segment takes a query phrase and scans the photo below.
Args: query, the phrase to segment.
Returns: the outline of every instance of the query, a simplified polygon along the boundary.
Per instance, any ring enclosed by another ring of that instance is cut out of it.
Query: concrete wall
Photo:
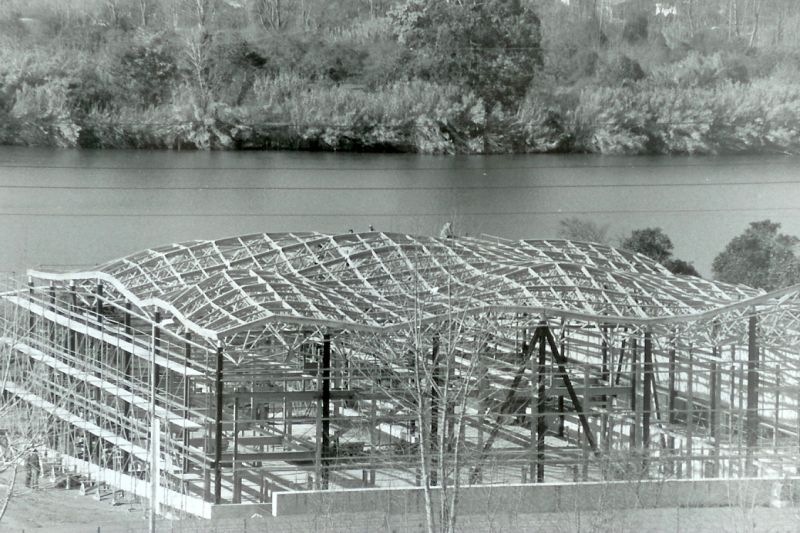
[[[111,469],[104,468],[92,463],[66,455],[61,455],[62,466],[65,472],[74,472],[91,475],[92,480],[104,482],[115,489],[119,489],[149,500],[151,493],[151,487],[149,482]],[[204,518],[212,518],[212,505],[196,497],[188,495],[160,486],[157,490],[157,499],[162,505]]]
[[[271,513],[271,506],[268,504],[252,503],[244,503],[240,504],[217,504],[211,506],[211,519],[248,519],[258,515],[261,517],[268,517]]]
[[[581,510],[674,507],[703,507],[736,505],[753,506],[769,505],[778,500],[791,501],[800,493],[800,477],[785,481],[774,479],[752,479],[738,480],[724,479],[598,482],[574,484],[521,484],[462,487],[459,493],[459,514],[566,512]],[[353,489],[328,491],[273,492],[272,515],[352,513],[365,512],[382,512],[388,514],[416,514],[424,512],[424,493],[420,487],[388,489]],[[434,490],[435,502],[439,495],[439,490]]]

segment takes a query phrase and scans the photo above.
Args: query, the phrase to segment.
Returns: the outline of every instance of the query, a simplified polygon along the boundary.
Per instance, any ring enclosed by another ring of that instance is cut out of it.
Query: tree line
[[[798,35],[788,30],[800,21],[800,4],[786,0],[439,0],[86,0],[80,3],[45,0],[6,0],[0,18],[0,143],[51,146],[228,149],[308,149],[405,151],[436,153],[550,152],[661,153],[800,152],[797,130],[800,108]]]
[[[733,284],[741,284],[770,291],[800,283],[800,259],[795,252],[800,242],[800,238],[780,232],[780,224],[767,219],[750,223],[743,233],[733,238],[712,262],[712,272],[714,279]],[[692,263],[673,256],[673,242],[659,226],[634,230],[628,235],[620,238],[618,244],[623,249],[642,254],[665,266],[671,273],[700,277]],[[559,221],[558,237],[567,239],[608,244],[613,240],[608,237],[608,225],[603,226],[588,220],[573,217]]]

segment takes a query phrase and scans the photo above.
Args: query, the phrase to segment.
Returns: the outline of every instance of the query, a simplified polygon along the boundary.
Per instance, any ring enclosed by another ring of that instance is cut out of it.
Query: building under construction
[[[147,498],[156,472],[161,507],[207,517],[215,504],[269,502],[273,491],[435,485],[459,480],[463,484],[650,478],[746,477],[795,473],[800,453],[798,362],[800,303],[797,286],[773,293],[673,274],[647,257],[601,245],[560,240],[512,241],[494,238],[436,238],[374,232],[338,235],[311,233],[256,234],[213,241],[192,241],[143,251],[87,271],[61,273],[30,271],[27,285],[3,293],[4,333],[0,341],[8,372],[3,380],[4,397],[38,408],[50,421],[43,445],[62,468]]]

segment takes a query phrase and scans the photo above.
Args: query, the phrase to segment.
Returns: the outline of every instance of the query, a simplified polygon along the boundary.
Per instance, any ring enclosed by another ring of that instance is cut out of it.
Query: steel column
[[[652,404],[652,395],[651,386],[653,382],[652,340],[650,331],[646,331],[644,335],[644,365],[642,419],[642,444],[646,453],[649,448],[650,442],[650,428]]]
[[[710,432],[713,445],[714,453],[712,476],[717,477],[719,473],[720,439],[720,418],[718,411],[720,404],[720,383],[719,368],[717,360],[718,354],[718,348],[715,344],[712,349],[712,357],[714,358],[710,363],[710,407],[709,420]]]
[[[154,315],[153,336],[153,346],[154,352],[157,356],[159,353],[161,342],[161,333],[159,325],[162,317],[160,311],[155,311]],[[162,368],[154,363],[155,366],[153,374],[154,383],[153,384],[153,389],[157,394],[159,385],[162,380]]]
[[[439,350],[439,337],[437,333],[432,340],[431,363],[431,374],[432,378],[431,389],[431,413],[430,446],[431,460],[430,483],[432,487],[438,484],[438,461],[437,457],[438,443],[439,392],[440,379],[439,372],[439,362],[438,358]]]
[[[224,353],[223,348],[220,344],[217,349],[216,357],[215,380],[215,399],[216,403],[215,418],[215,438],[214,461],[215,476],[214,481],[214,503],[221,504],[222,475],[222,466],[221,462],[222,450],[223,424],[223,375]]]
[[[184,371],[183,394],[183,417],[186,422],[189,418],[190,398],[191,385],[188,373]],[[188,450],[190,434],[188,429],[184,427],[183,434],[183,444],[184,448],[182,452],[184,456],[183,467],[183,472],[188,472],[189,466]],[[191,333],[187,332],[185,336],[186,339],[184,351],[184,369],[191,368]]]
[[[669,359],[668,368],[668,401],[667,407],[668,411],[667,418],[670,434],[668,440],[669,456],[674,457],[675,453],[675,438],[672,432],[673,427],[676,422],[676,418],[675,414],[677,393],[676,388],[676,349],[675,347],[676,341],[674,332],[673,331],[668,354]],[[670,474],[675,474],[675,461],[672,457],[668,464],[668,470]]]
[[[758,412],[759,402],[759,354],[757,332],[757,316],[749,316],[748,326],[747,404],[746,421],[746,467],[747,475],[752,476],[757,475],[757,469],[753,459],[754,453],[758,443],[758,432],[759,416]]]
[[[321,374],[322,380],[322,433],[321,437],[322,455],[322,470],[321,489],[328,489],[329,485],[329,458],[331,454],[330,437],[330,401],[331,397],[330,384],[331,356],[331,338],[330,334],[325,334],[323,338],[323,353]]]
[[[544,481],[545,440],[546,426],[545,414],[546,406],[546,385],[545,381],[546,363],[546,352],[545,335],[546,325],[541,325],[537,330],[539,346],[538,354],[537,375],[537,442],[536,446],[537,452],[537,460],[536,481],[540,483]]]
[[[631,389],[630,407],[633,419],[631,435],[631,447],[634,448],[640,444],[639,419],[639,411],[637,403],[638,383],[638,364],[637,341],[635,338],[631,340],[631,361],[630,365],[631,369],[630,385]]]

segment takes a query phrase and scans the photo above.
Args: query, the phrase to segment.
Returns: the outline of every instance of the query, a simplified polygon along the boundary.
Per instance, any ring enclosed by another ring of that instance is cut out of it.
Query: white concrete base
[[[459,492],[459,514],[563,512],[615,509],[682,507],[763,506],[774,504],[775,484],[790,485],[784,488],[785,500],[789,506],[800,492],[800,477],[784,481],[780,479],[731,479],[614,481],[610,482],[487,485],[462,487]],[[327,491],[273,492],[272,510],[273,516],[328,513],[382,512],[391,515],[424,513],[424,493],[421,487],[380,489],[354,489]],[[433,489],[434,508],[438,507],[439,489]]]
[[[73,471],[83,474],[89,474],[95,482],[104,482],[111,487],[128,492],[149,500],[151,492],[149,481],[115,471],[111,469],[104,468],[89,462],[65,455],[61,455],[62,467],[68,472]],[[158,488],[158,499],[160,504],[169,508],[204,518],[211,518],[211,504],[207,503],[196,497],[180,493],[162,486]]]

